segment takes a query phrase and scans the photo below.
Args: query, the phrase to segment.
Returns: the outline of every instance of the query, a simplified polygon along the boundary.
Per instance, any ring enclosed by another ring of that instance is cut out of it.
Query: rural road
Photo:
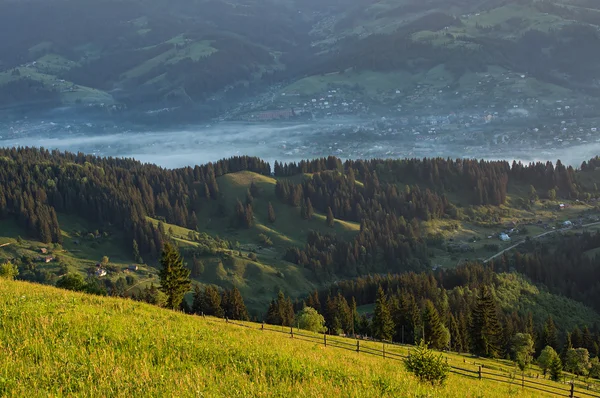
[[[511,250],[524,243],[526,241],[525,239],[503,250],[491,257],[483,261],[483,263],[486,263],[500,256],[506,252]],[[555,233],[565,231],[572,229],[573,228],[562,228],[560,229],[554,230],[542,233],[533,237],[530,238],[532,239],[537,239],[553,233]],[[595,222],[593,223],[587,224],[580,226],[583,228],[600,224],[600,222]]]

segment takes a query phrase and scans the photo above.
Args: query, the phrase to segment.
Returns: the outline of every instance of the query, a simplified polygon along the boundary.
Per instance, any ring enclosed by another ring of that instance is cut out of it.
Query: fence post
[[[524,372],[522,372],[522,389],[524,389]]]
[[[228,323],[228,319],[229,318],[225,317],[226,323]]]
[[[264,331],[264,320],[261,325],[261,331]]]
[[[572,398],[574,397],[574,384],[575,383],[571,382],[570,395],[569,397]]]
[[[293,326],[290,326],[290,335],[293,340]]]
[[[383,357],[385,360],[385,343],[383,343]]]
[[[328,335],[324,334],[324,345],[326,348],[327,344],[327,340],[326,336]]]
[[[481,366],[479,366],[478,371],[478,377],[480,381],[482,379],[482,375]]]
[[[358,354],[360,351],[360,342],[361,341],[357,340],[357,346],[356,350]]]

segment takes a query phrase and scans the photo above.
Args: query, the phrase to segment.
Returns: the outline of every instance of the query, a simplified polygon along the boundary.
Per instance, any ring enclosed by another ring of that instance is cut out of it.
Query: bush
[[[314,308],[310,307],[306,307],[296,316],[297,324],[300,329],[307,330],[317,333],[324,333],[326,330],[324,317],[317,312]]]
[[[10,262],[6,262],[6,263],[0,265],[0,278],[6,279],[13,280],[17,277],[19,273],[17,267]]]
[[[430,383],[433,385],[439,384],[440,385],[444,383],[448,376],[450,368],[450,366],[446,363],[441,354],[437,355],[431,350],[427,346],[423,341],[416,348],[409,353],[408,357],[404,361],[407,370],[415,374],[419,381]]]

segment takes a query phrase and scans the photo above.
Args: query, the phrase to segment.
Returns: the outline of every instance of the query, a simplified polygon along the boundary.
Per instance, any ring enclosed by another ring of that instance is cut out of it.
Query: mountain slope
[[[452,374],[446,386],[434,389],[417,383],[398,362],[331,348],[253,329],[230,325],[216,319],[193,317],[126,300],[90,296],[37,285],[0,279],[0,363],[0,393],[7,396],[81,395],[90,397],[143,395],[164,396],[284,396],[351,396],[355,397],[427,395],[432,393],[439,397],[466,396],[504,396],[511,387],[500,385],[492,381],[472,381]],[[521,396],[535,396],[530,392],[524,392]]]
[[[228,107],[238,98],[262,92],[275,84],[285,86],[304,79],[334,73],[339,75],[327,84],[357,87],[369,101],[381,101],[382,85],[393,73],[391,90],[400,90],[403,95],[422,84],[454,92],[479,90],[471,84],[478,73],[503,80],[507,73],[526,75],[529,80],[527,89],[512,81],[484,88],[496,95],[523,94],[538,97],[597,95],[600,89],[597,72],[600,60],[595,50],[600,43],[600,11],[596,2],[581,0],[530,0],[517,2],[494,0],[467,0],[441,1],[389,0],[379,1],[345,0],[320,2],[286,1],[161,0],[149,3],[141,0],[55,1],[6,1],[0,5],[0,24],[15,34],[0,39],[0,106],[11,107],[21,104],[52,106],[63,104],[86,104],[113,110],[164,105],[171,107],[188,107],[201,104]],[[312,91],[302,84],[288,87],[283,92],[311,95],[322,94],[322,86]],[[360,77],[365,73],[375,73],[367,82]]]

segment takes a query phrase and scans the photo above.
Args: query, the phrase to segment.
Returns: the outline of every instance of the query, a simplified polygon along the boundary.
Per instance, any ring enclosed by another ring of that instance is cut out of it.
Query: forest
[[[225,198],[216,179],[230,173],[249,171],[276,179],[274,196],[287,207],[299,209],[299,218],[313,218],[316,211],[326,215],[327,226],[338,220],[355,221],[361,227],[352,239],[329,233],[309,232],[304,245],[289,245],[283,259],[311,271],[316,282],[338,279],[337,284],[294,302],[281,292],[265,312],[266,322],[288,325],[303,305],[312,307],[325,316],[326,327],[332,332],[363,334],[412,343],[423,337],[440,347],[498,357],[510,356],[510,341],[517,332],[531,335],[538,352],[549,345],[558,351],[565,345],[587,348],[592,355],[599,355],[600,327],[518,311],[499,302],[499,292],[510,272],[517,271],[556,294],[566,296],[600,310],[597,264],[600,257],[583,254],[600,246],[600,234],[582,233],[564,238],[559,245],[529,241],[517,253],[507,254],[486,265],[471,263],[455,268],[432,271],[427,238],[421,230],[421,221],[440,219],[459,221],[468,217],[465,206],[495,206],[505,203],[510,183],[531,186],[543,196],[585,200],[599,195],[587,173],[595,173],[597,158],[583,163],[580,169],[549,163],[530,164],[444,159],[362,160],[345,161],[332,157],[287,164],[276,162],[273,167],[259,158],[235,157],[200,166],[170,170],[128,159],[106,158],[34,148],[0,149],[0,219],[14,218],[33,238],[45,243],[61,243],[62,237],[57,213],[76,215],[100,227],[111,224],[124,232],[123,244],[129,251],[134,241],[133,259],[144,258],[150,265],[157,265],[164,246],[173,242],[162,226],[148,221],[147,216],[197,232],[200,209],[217,202],[215,216],[239,231],[253,227],[253,196],[259,195],[259,189],[252,183],[243,203],[238,197],[233,210],[222,207]],[[234,288],[223,291],[210,287],[195,290],[193,302],[183,306],[184,311],[242,319],[249,319],[240,291]],[[203,233],[191,233],[198,247],[181,252],[188,257],[188,275],[199,276],[203,258],[221,248],[232,250],[233,242]],[[79,280],[62,278],[59,284],[98,294],[107,294],[106,288]],[[164,301],[158,288],[150,285],[133,297],[159,305]],[[357,306],[377,303],[372,320],[357,314]],[[446,194],[461,191],[461,203],[451,201]],[[37,280],[26,268],[19,270],[23,279]],[[270,207],[269,220],[277,217]],[[474,321],[482,326],[474,331]]]

